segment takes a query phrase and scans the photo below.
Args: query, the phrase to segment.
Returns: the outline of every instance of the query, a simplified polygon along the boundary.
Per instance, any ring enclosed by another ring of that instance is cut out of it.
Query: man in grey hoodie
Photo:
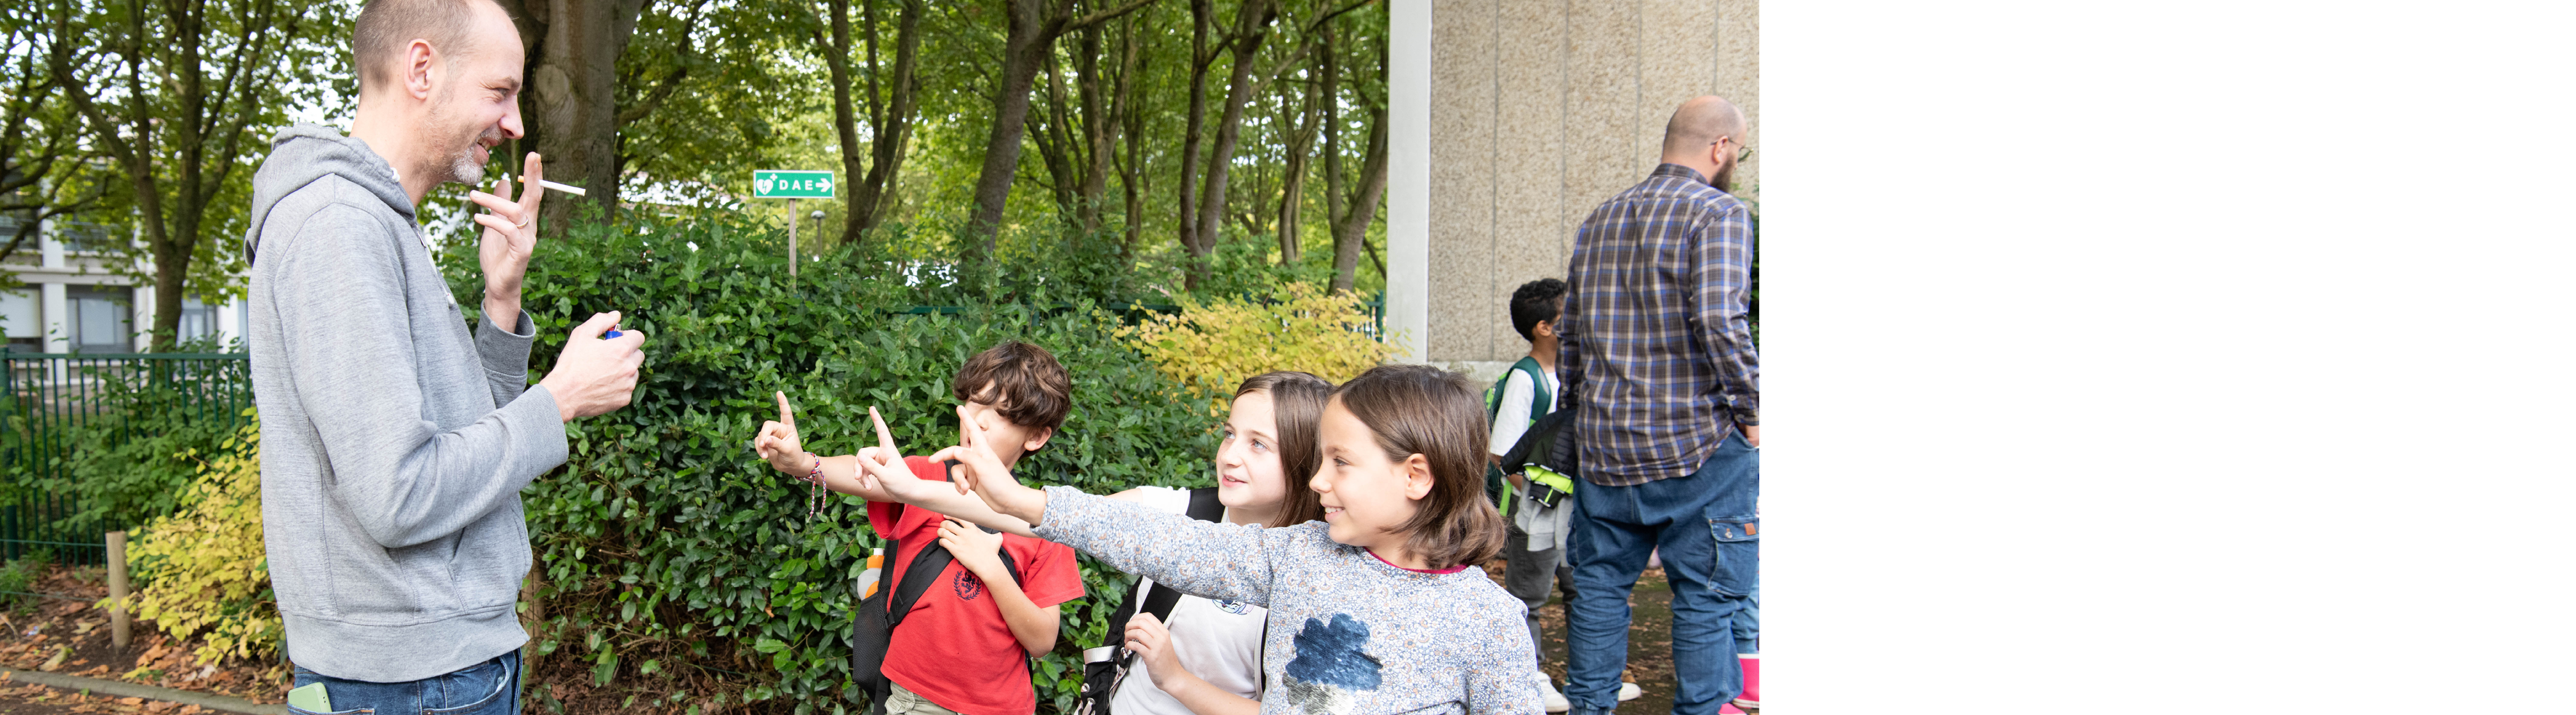
[[[510,18],[490,0],[372,0],[358,17],[353,45],[361,95],[349,136],[315,124],[282,130],[254,179],[248,345],[263,433],[262,489],[268,562],[299,687],[321,682],[327,703],[298,699],[293,710],[518,713],[519,649],[528,639],[516,618],[516,596],[532,561],[519,490],[566,459],[566,422],[623,408],[633,396],[644,337],[635,331],[604,339],[620,314],[600,313],[574,329],[553,371],[531,388],[525,374],[536,328],[520,304],[523,279],[536,239],[542,160],[528,156],[523,190],[468,194],[490,213],[479,214],[483,320],[471,333],[429,250],[414,207],[438,183],[477,183],[494,145],[524,132],[517,107],[524,51]]]

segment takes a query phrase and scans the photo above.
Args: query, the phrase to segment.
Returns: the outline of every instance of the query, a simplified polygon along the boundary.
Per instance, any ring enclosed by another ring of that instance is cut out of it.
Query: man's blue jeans
[[[1578,714],[1615,708],[1620,676],[1627,664],[1630,617],[1629,598],[1650,554],[1658,549],[1672,593],[1672,648],[1676,680],[1675,715],[1708,715],[1737,696],[1743,687],[1739,652],[1752,652],[1753,642],[1740,643],[1734,618],[1751,603],[1758,566],[1758,452],[1732,430],[1713,456],[1691,475],[1630,486],[1604,487],[1577,478],[1569,546],[1576,596],[1570,607],[1568,685],[1565,693]]]
[[[331,713],[419,713],[441,715],[520,715],[521,659],[517,649],[456,672],[415,681],[395,683],[379,683],[331,678],[297,665],[293,670],[295,688],[315,682],[324,682],[332,708]],[[289,706],[290,715],[327,715]]]

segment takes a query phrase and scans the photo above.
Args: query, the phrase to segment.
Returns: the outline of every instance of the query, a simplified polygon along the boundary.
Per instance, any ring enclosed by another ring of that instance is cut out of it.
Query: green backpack
[[[1538,418],[1548,413],[1555,402],[1542,368],[1535,358],[1524,356],[1509,368],[1486,392],[1489,424],[1498,417],[1505,385],[1514,371],[1525,373],[1533,386],[1532,401],[1529,412],[1531,424],[1535,424]],[[1489,466],[1487,487],[1489,495],[1496,500],[1497,506],[1503,514],[1508,515],[1512,504],[1513,489],[1501,468]]]

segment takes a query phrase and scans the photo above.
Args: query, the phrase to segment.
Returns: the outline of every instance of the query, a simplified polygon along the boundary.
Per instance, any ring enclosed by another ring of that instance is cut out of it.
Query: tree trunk
[[[992,127],[975,190],[975,204],[968,228],[974,244],[987,256],[991,254],[1021,153],[1036,74],[1043,67],[1055,38],[1066,32],[1080,30],[1131,12],[1156,0],[1134,0],[1122,6],[1075,19],[1073,0],[1052,5],[1046,0],[1007,0],[1008,24]]]
[[[1298,124],[1289,138],[1283,170],[1278,225],[1281,266],[1293,266],[1301,260],[1300,222],[1305,174],[1313,143],[1313,136],[1324,99],[1317,95],[1314,87],[1310,85],[1303,92],[1306,96],[1298,114]]]
[[[1325,160],[1324,172],[1326,184],[1325,208],[1328,228],[1337,232],[1342,219],[1341,199],[1344,186],[1343,153],[1340,138],[1342,123],[1339,111],[1341,100],[1339,76],[1340,51],[1337,27],[1329,19],[1322,24],[1319,35],[1322,51],[1321,68],[1322,94],[1324,98],[1322,135]]]
[[[967,230],[986,257],[992,253],[1018,163],[1031,102],[1030,92],[1051,40],[1043,0],[1007,0],[1008,26],[992,122],[974,194],[974,207]]]
[[[1177,186],[1178,196],[1176,223],[1178,238],[1189,260],[1184,272],[1185,290],[1196,291],[1206,275],[1205,259],[1211,251],[1212,242],[1203,245],[1197,229],[1199,205],[1196,193],[1207,101],[1206,80],[1216,54],[1207,44],[1213,21],[1212,0],[1192,0],[1193,28],[1189,96]]]
[[[1333,290],[1350,290],[1354,284],[1356,261],[1364,246],[1367,229],[1374,220],[1388,177],[1387,142],[1387,123],[1384,108],[1375,108],[1370,115],[1370,142],[1359,185],[1355,188],[1341,222],[1334,227],[1335,243],[1335,275],[1332,285]]]
[[[1082,172],[1082,182],[1076,193],[1079,201],[1077,214],[1084,231],[1095,231],[1099,228],[1101,204],[1104,199],[1118,122],[1116,110],[1124,109],[1124,105],[1109,105],[1100,78],[1099,57],[1102,51],[1102,29],[1093,26],[1080,32],[1078,92],[1082,103],[1081,111],[1086,160]]]
[[[1199,250],[1195,255],[1203,258],[1213,252],[1226,208],[1226,192],[1233,155],[1239,143],[1243,111],[1253,90],[1252,62],[1266,36],[1270,12],[1266,0],[1246,0],[1238,10],[1236,30],[1230,38],[1233,60],[1229,78],[1229,90],[1217,128],[1217,134],[1207,162],[1207,174],[1196,215]]]
[[[1150,190],[1145,186],[1141,163],[1141,149],[1144,132],[1145,113],[1137,110],[1133,101],[1134,87],[1140,83],[1147,68],[1141,40],[1134,31],[1135,22],[1131,21],[1122,24],[1122,63],[1118,80],[1117,103],[1120,108],[1114,112],[1124,122],[1125,160],[1119,166],[1124,203],[1126,226],[1122,244],[1132,255],[1141,239],[1144,195]]]
[[[884,210],[884,198],[892,194],[896,177],[903,162],[916,102],[919,28],[924,8],[921,0],[904,0],[899,25],[894,73],[891,82],[891,95],[881,112],[877,112],[877,63],[872,12],[870,23],[870,96],[872,115],[871,163],[867,174],[853,192],[847,218],[861,231],[872,231],[882,224],[888,212]],[[848,237],[862,234],[844,232]]]
[[[1076,100],[1069,92],[1059,64],[1050,52],[1045,54],[1047,110],[1037,136],[1039,148],[1050,178],[1050,188],[1061,217],[1076,213],[1075,198],[1081,179],[1077,172],[1076,165],[1087,163],[1079,154],[1084,148],[1075,144],[1075,131],[1068,107]]]
[[[830,36],[828,43],[820,43],[833,91],[833,123],[842,165],[840,174],[844,184],[863,175],[864,163],[856,128],[856,108],[852,101],[852,80],[850,75],[851,35],[848,17],[849,0],[829,0],[827,7]],[[871,74],[869,103],[871,123],[882,120],[874,93],[875,45],[874,41],[876,0],[868,0],[863,11]],[[866,220],[857,209],[854,195],[845,212],[842,239],[846,244],[861,240]]]
[[[527,46],[528,80],[523,116],[530,137],[522,141],[544,157],[550,178],[587,189],[586,197],[562,197],[587,202],[601,209],[603,218],[613,219],[618,205],[616,65],[641,15],[652,0],[500,0],[511,11]],[[558,221],[547,223],[549,235],[561,236],[569,223]]]

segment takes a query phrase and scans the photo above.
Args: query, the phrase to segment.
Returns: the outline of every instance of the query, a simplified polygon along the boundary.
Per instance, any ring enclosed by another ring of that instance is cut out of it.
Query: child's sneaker
[[[1634,700],[1642,696],[1642,690],[1636,683],[1630,682],[1623,682],[1620,687],[1617,697],[1618,701],[1623,702]]]
[[[1551,679],[1542,678],[1543,698],[1545,705],[1545,711],[1551,713],[1560,713],[1567,712],[1571,707],[1570,701],[1565,697],[1553,683]]]

